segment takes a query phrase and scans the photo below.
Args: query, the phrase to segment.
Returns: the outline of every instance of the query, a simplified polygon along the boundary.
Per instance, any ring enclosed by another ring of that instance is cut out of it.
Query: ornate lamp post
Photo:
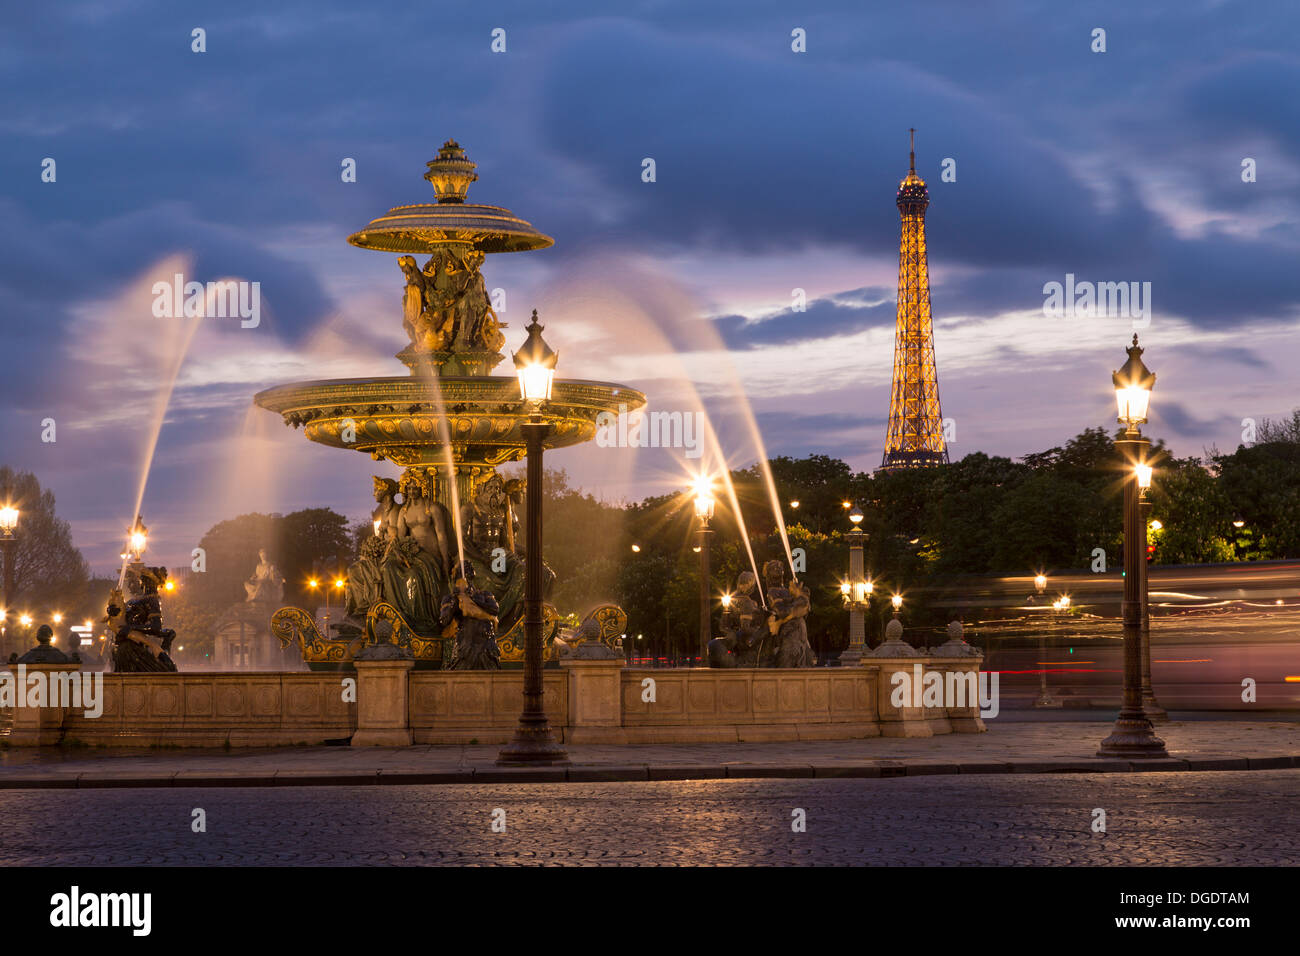
[[[1040,681],[1040,694],[1032,705],[1037,708],[1061,708],[1061,703],[1050,694],[1047,683],[1046,656],[1046,635],[1047,625],[1040,632]],[[1040,597],[1045,593],[1048,578],[1041,572],[1034,577],[1035,588]],[[1059,600],[1052,605],[1054,612],[1059,611],[1062,606]],[[1054,613],[1048,624],[1055,622],[1056,614]]]
[[[16,539],[15,533],[20,512],[10,504],[0,507],[0,546],[3,550],[4,572],[4,608],[6,612],[12,608],[14,583],[13,552]]]
[[[696,549],[700,555],[700,614],[699,649],[701,664],[707,664],[707,646],[711,636],[710,542],[712,532],[710,522],[714,515],[716,502],[710,477],[702,475],[693,481],[692,488],[694,495],[694,513],[699,520],[698,539],[699,543]]]
[[[1124,477],[1124,597],[1122,607],[1124,642],[1123,703],[1112,732],[1100,745],[1098,756],[1143,757],[1168,757],[1164,741],[1157,737],[1142,705],[1142,602],[1141,597],[1143,550],[1138,539],[1145,538],[1140,510],[1138,466],[1145,463],[1149,441],[1141,435],[1139,425],[1146,423],[1149,400],[1156,376],[1141,361],[1142,351],[1135,333],[1125,365],[1113,375],[1118,411],[1118,422],[1126,427],[1125,434],[1116,443],[1127,464]]]
[[[522,401],[532,409],[531,419],[522,425],[527,442],[526,503],[526,551],[524,612],[525,646],[523,708],[514,737],[499,753],[497,765],[548,765],[569,763],[567,753],[556,740],[544,710],[542,644],[543,615],[542,606],[542,515],[543,441],[552,428],[540,416],[541,405],[550,399],[558,356],[541,338],[542,328],[534,309],[524,346],[514,355]]]
[[[1149,594],[1149,571],[1147,557],[1147,534],[1148,524],[1159,525],[1149,520],[1152,505],[1148,494],[1152,479],[1152,467],[1146,463],[1138,465],[1136,470],[1140,494],[1139,501],[1140,513],[1139,528],[1140,540],[1139,544],[1141,577],[1140,597],[1141,601],[1141,634],[1142,660],[1141,693],[1144,712],[1153,723],[1167,721],[1168,715],[1155,699],[1151,679],[1151,652]]]
[[[859,505],[853,504],[848,516],[854,527],[847,534],[849,546],[849,578],[841,584],[841,592],[849,609],[849,643],[845,651],[840,654],[839,659],[842,666],[851,666],[859,664],[866,649],[865,626],[873,585],[865,576],[864,548],[866,535],[859,527],[865,516]]]

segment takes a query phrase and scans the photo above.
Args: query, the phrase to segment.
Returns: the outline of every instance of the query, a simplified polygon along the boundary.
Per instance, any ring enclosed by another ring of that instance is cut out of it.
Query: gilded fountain
[[[272,630],[285,646],[296,640],[312,669],[342,669],[367,645],[394,644],[413,656],[417,667],[492,667],[494,653],[465,651],[456,639],[460,621],[473,619],[460,638],[472,632],[480,645],[489,616],[501,663],[519,662],[523,655],[523,536],[520,532],[524,481],[504,478],[496,469],[525,457],[523,425],[533,413],[520,400],[516,377],[491,374],[504,357],[505,325],[493,307],[480,267],[488,254],[545,249],[554,241],[506,208],[466,202],[476,167],[456,141],[448,140],[426,167],[436,202],[394,207],[347,238],[356,247],[397,254],[402,277],[401,322],[409,343],[396,356],[409,370],[404,376],[298,382],[261,391],[253,400],[317,443],[360,452],[403,469],[398,477],[375,476],[373,527],[347,577],[347,616],[323,634],[308,611],[288,606],[272,615]],[[550,427],[546,448],[576,445],[595,437],[598,415],[643,407],[644,394],[613,383],[557,379],[541,414]],[[622,609],[608,604],[590,610],[577,633],[613,646],[627,625]],[[548,644],[558,633],[557,610],[545,605]],[[448,599],[469,610],[470,618],[446,610]]]

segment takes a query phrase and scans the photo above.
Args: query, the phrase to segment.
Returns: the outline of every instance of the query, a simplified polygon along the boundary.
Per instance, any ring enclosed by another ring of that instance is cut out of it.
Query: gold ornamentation
[[[271,630],[284,648],[296,641],[300,648],[304,661],[308,663],[331,663],[335,664],[350,663],[365,638],[363,634],[349,639],[331,639],[321,633],[313,616],[303,609],[292,607],[284,607],[271,616]]]
[[[523,662],[524,656],[525,629],[522,616],[505,636],[498,637],[498,645],[501,655],[500,660],[504,662]],[[555,607],[549,603],[543,603],[543,660],[549,656],[548,651],[559,628],[560,617]]]

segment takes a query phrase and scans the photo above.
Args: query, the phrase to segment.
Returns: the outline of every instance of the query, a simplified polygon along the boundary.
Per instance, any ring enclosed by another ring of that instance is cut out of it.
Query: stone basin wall
[[[63,721],[66,743],[123,746],[230,746],[235,747],[313,744],[351,738],[357,726],[357,704],[344,702],[341,678],[348,675],[309,672],[207,673],[103,674],[103,715],[90,719],[80,709],[66,712]],[[25,708],[14,708],[18,717]]]
[[[358,661],[356,674],[304,672],[280,673],[103,674],[103,715],[88,719],[80,709],[11,707],[11,726],[5,740],[11,745],[244,747],[342,743],[390,746],[417,744],[503,744],[511,738],[522,706],[523,671],[414,671],[409,660]],[[620,660],[567,660],[544,674],[544,702],[552,726],[565,743],[662,743],[823,740],[983,731],[977,707],[893,707],[890,702],[891,678],[899,670],[978,671],[979,658],[945,659],[931,657],[896,660],[867,659],[861,666],[799,669],[631,669]]]

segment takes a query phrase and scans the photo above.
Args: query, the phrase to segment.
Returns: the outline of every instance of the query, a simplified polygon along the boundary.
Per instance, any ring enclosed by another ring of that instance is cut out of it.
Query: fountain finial
[[[424,178],[432,184],[439,203],[464,203],[466,198],[469,185],[477,180],[476,164],[468,159],[463,148],[453,139],[448,139],[438,152],[436,159],[427,163],[428,169]]]

